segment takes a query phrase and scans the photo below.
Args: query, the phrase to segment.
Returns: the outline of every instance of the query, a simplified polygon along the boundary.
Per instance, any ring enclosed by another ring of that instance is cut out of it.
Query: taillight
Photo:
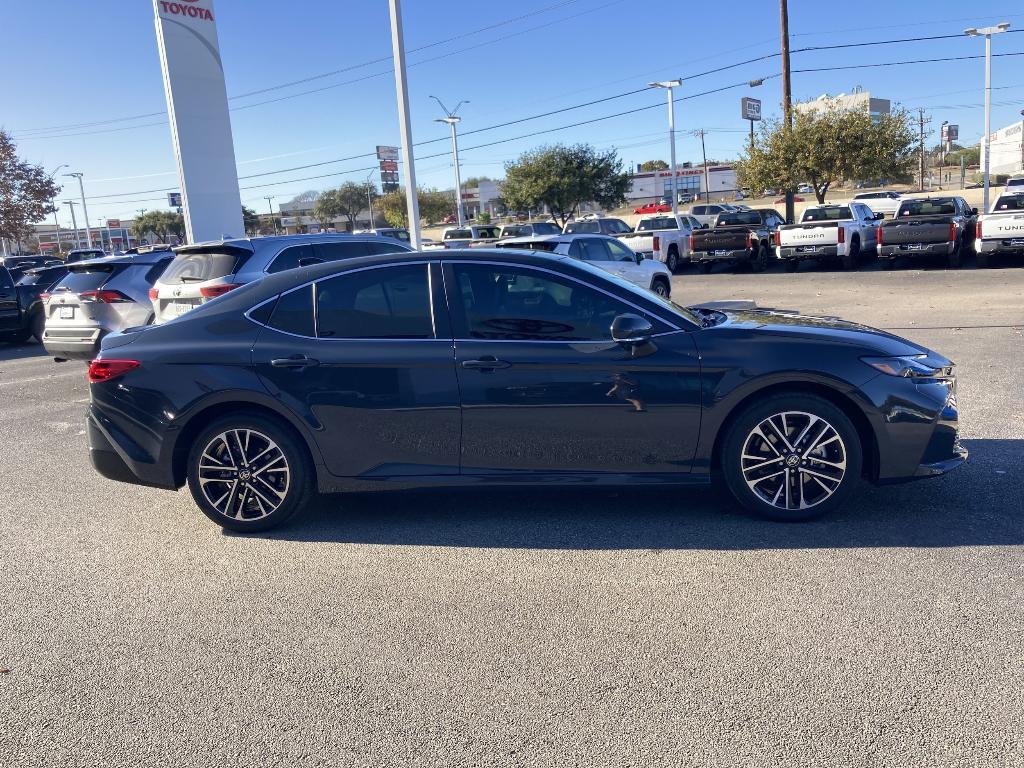
[[[693,235],[691,234],[689,235],[688,236],[688,249],[692,254],[693,250]]]
[[[45,301],[49,300],[51,296],[51,294],[47,292],[44,292],[39,295],[40,300]]]
[[[201,287],[200,291],[201,296],[208,298],[216,298],[224,294],[241,286],[241,284],[222,284],[213,286]]]
[[[660,248],[660,237],[658,236],[654,236],[653,239],[653,250],[657,252]]]
[[[754,240],[752,232],[747,234],[746,245],[747,249],[752,249]]]
[[[837,243],[841,244],[845,243],[845,228],[839,225],[838,230],[838,238]]]
[[[777,229],[774,233],[774,244],[777,246],[781,246],[781,231]]]
[[[957,233],[957,227],[955,223],[951,221],[950,225],[949,236],[949,242],[955,242]]]
[[[977,240],[982,238],[982,222],[979,218],[976,222],[975,232]]]
[[[118,303],[127,303],[135,301],[119,291],[113,290],[89,290],[78,293],[80,300],[111,304]]]
[[[148,296],[150,300],[154,301],[159,298],[159,290],[156,288],[151,288],[148,292]]]
[[[90,383],[98,383],[112,380],[140,367],[140,362],[133,360],[94,360],[90,362],[87,375],[88,379]]]
[[[883,229],[880,224],[877,229],[877,244],[882,246],[883,242]]]

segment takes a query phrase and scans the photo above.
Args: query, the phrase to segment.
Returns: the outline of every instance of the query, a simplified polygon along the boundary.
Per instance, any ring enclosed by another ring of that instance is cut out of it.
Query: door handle
[[[277,358],[270,361],[272,367],[279,368],[304,369],[308,367],[314,367],[319,365],[321,361],[302,355],[294,355],[287,358]]]
[[[510,367],[511,363],[488,356],[479,359],[462,361],[461,366],[467,369],[473,369],[487,371],[498,369],[502,369]]]

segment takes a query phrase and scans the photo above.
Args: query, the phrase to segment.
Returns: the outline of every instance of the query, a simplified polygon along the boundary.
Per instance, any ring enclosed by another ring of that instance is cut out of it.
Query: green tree
[[[779,120],[765,122],[752,148],[748,148],[737,165],[740,186],[757,190],[766,188],[793,189],[805,181],[813,186],[819,203],[824,203],[827,191],[832,184],[847,179],[895,178],[908,174],[915,160],[916,140],[907,113],[901,110],[875,118],[859,110],[795,112],[791,131]]]
[[[404,190],[398,190],[382,195],[377,202],[377,206],[388,224],[393,227],[407,227],[408,223],[406,197]]]
[[[322,230],[327,229],[335,218],[341,214],[337,196],[337,190],[327,190],[319,195],[314,204],[312,211],[313,218],[317,221]]]
[[[16,146],[9,134],[0,129],[0,237],[18,241],[25,239],[32,233],[32,223],[39,221],[56,210],[52,202],[61,188],[41,167],[24,161],[17,156]]]
[[[186,239],[186,228],[183,214],[178,213],[171,211],[160,212],[165,220],[167,232],[176,236],[183,243]]]
[[[432,189],[419,189],[418,194],[418,201],[421,220],[429,223],[439,221],[447,215],[455,212],[455,206],[450,193]],[[408,227],[406,194],[405,189],[383,195],[377,199],[376,206],[382,214],[389,225],[395,227]]]
[[[952,150],[944,156],[946,165],[959,165],[962,157],[964,167],[976,166],[980,165],[980,143],[969,147],[960,147],[954,144]]]
[[[557,145],[540,148],[524,153],[518,160],[505,164],[506,176],[501,195],[512,209],[525,209],[546,205],[553,215],[564,225],[583,202],[594,202],[605,208],[612,208],[624,202],[629,179],[615,150],[601,152],[588,145],[581,144],[572,146]]]
[[[256,234],[259,230],[261,223],[260,217],[254,210],[243,205],[242,208],[243,222],[246,233],[251,235]]]
[[[644,172],[668,170],[669,164],[663,160],[657,159],[659,160],[649,160],[640,164],[640,170]]]

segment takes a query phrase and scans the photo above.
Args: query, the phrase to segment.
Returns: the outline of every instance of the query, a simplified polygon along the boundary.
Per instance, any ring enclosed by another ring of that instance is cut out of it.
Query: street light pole
[[[670,149],[670,163],[672,208],[673,216],[678,216],[678,182],[676,156],[674,108],[673,89],[682,85],[682,80],[678,78],[673,80],[652,82],[648,83],[649,87],[666,89],[667,95]]]
[[[76,203],[71,200],[65,200],[64,203],[70,206],[72,221],[74,232],[75,246],[81,248],[81,241],[77,224],[74,207]]]
[[[784,120],[787,131],[791,131],[793,126],[789,31],[788,6],[787,0],[780,0],[781,59]],[[787,223],[793,223],[795,217],[794,194],[792,189],[786,189],[785,194],[785,217]]]
[[[394,66],[403,162],[405,167],[406,183],[407,213],[411,246],[418,251],[420,247],[420,223],[409,104],[403,31],[400,0],[389,0],[389,5]]]
[[[435,119],[435,122],[445,123],[449,125],[451,132],[455,185],[455,191],[457,215],[457,225],[462,228],[464,221],[461,188],[460,167],[458,154],[457,133],[456,125],[462,120],[456,114],[459,108],[468,101],[460,101],[451,111],[435,96],[431,96],[441,107],[447,117]]]
[[[60,241],[60,229],[57,214],[57,210],[59,206],[54,206],[55,235],[56,243],[56,253],[58,256],[61,252]],[[52,179],[56,173],[64,167],[68,167],[67,164],[61,164],[48,175]]]
[[[985,40],[985,108],[983,150],[984,159],[983,164],[983,212],[988,212],[989,206],[990,176],[990,135],[991,89],[991,39],[992,35],[1005,32],[1012,26],[1007,21],[994,26],[982,28],[969,28],[963,31],[966,36],[984,36]]]
[[[370,229],[375,229],[374,217],[372,205],[371,186],[372,182],[373,170],[371,170],[365,180],[368,208]]]
[[[64,176],[77,178],[80,189],[80,197],[83,210],[88,247],[92,247],[91,235],[91,231],[84,192],[83,172],[71,172],[73,173],[63,174]]]

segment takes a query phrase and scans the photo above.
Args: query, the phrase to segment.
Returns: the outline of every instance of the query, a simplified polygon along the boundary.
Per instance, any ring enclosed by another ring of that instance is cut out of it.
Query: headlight
[[[879,371],[888,375],[910,378],[946,378],[952,376],[952,367],[936,367],[924,362],[928,355],[919,355],[888,357],[865,357],[861,360]]]

